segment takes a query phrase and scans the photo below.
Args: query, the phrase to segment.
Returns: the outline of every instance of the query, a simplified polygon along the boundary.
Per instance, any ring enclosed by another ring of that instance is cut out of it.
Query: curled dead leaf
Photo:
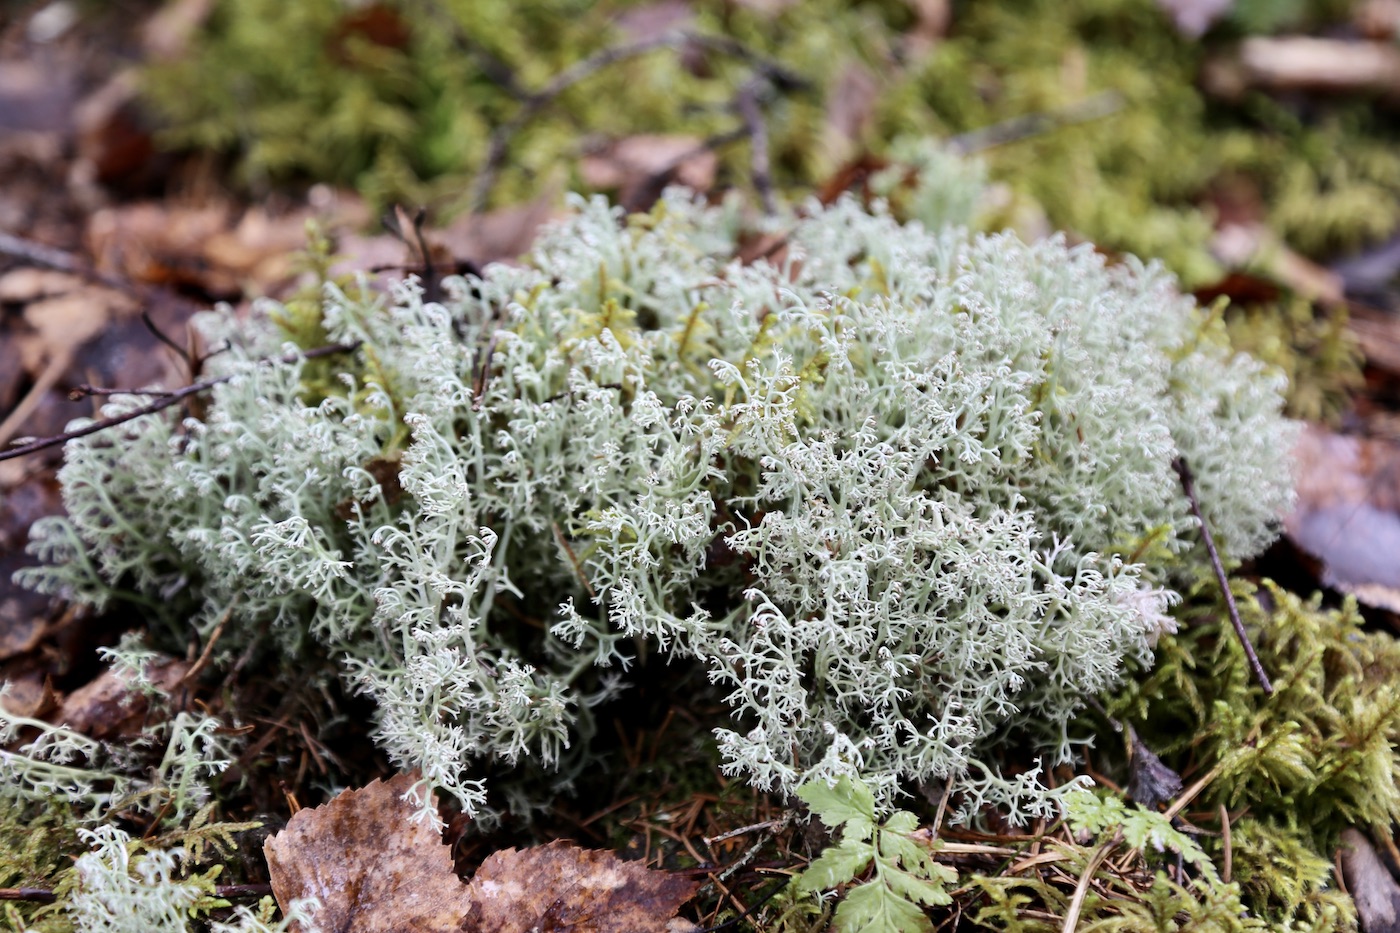
[[[414,818],[415,804],[405,798],[416,782],[416,775],[408,774],[341,794],[325,805],[296,813],[283,831],[268,839],[264,847],[274,894],[284,911],[294,900],[314,896],[321,905],[316,917],[321,928],[346,933],[395,933],[409,929],[418,933],[527,933],[678,933],[695,927],[673,916],[699,885],[694,881],[626,862],[612,853],[584,850],[562,841],[527,850],[508,849],[488,857],[469,885],[455,875],[450,852],[433,826]]]

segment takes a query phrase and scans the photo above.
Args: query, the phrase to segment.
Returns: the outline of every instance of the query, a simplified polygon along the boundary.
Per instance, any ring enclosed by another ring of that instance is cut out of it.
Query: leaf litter
[[[416,774],[401,774],[387,781],[377,780],[360,789],[345,791],[323,806],[299,811],[282,831],[266,841],[264,848],[274,894],[284,912],[298,899],[315,898],[321,903],[316,922],[324,929],[350,933],[392,933],[396,931],[487,933],[564,933],[679,933],[697,928],[674,914],[697,892],[698,882],[622,860],[610,851],[586,850],[563,841],[521,850],[510,848],[489,855],[470,882],[463,882],[454,871],[451,852],[431,820],[425,820],[413,799]]]

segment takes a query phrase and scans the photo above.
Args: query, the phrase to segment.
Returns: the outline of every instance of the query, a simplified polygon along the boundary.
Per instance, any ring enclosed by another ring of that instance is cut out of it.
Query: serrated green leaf
[[[914,832],[918,827],[917,817],[912,813],[900,810],[896,812],[883,824],[882,829],[894,833],[908,835]]]
[[[1218,877],[1215,866],[1193,838],[1176,829],[1164,815],[1156,812],[1139,810],[1126,818],[1123,825],[1124,840],[1130,845],[1143,851],[1152,852],[1172,851],[1180,853],[1185,860],[1213,880]]]
[[[833,787],[818,779],[809,780],[797,790],[797,796],[806,803],[813,813],[829,828],[844,826],[858,838],[868,838],[875,820],[875,804],[872,792],[862,783],[853,783],[848,777],[842,776]]]
[[[797,877],[799,889],[807,891],[827,890],[850,881],[867,868],[875,855],[873,844],[845,838],[839,845],[829,847]]]
[[[939,871],[937,878],[921,877],[914,873],[887,867],[881,876],[883,880],[895,894],[913,903],[931,906],[939,906],[951,903],[952,899],[945,889],[944,882],[956,882],[956,873],[949,871],[951,878]]]
[[[851,890],[837,909],[834,919],[834,925],[838,933],[930,933],[935,928],[921,909],[900,897],[883,884],[869,883]]]
[[[903,867],[903,869],[919,877],[951,883],[956,881],[957,876],[955,871],[938,863],[929,850],[908,837],[883,830],[880,835],[878,849],[883,863],[895,868]]]

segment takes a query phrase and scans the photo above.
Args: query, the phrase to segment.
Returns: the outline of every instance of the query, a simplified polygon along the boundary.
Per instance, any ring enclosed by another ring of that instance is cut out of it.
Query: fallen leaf
[[[1292,513],[1285,520],[1286,533],[1297,546],[1323,563],[1322,581],[1328,585],[1354,595],[1367,604],[1400,613],[1400,445],[1389,441],[1337,435],[1317,426],[1306,428],[1294,448],[1298,500]]]
[[[470,260],[483,266],[491,262],[517,260],[527,253],[541,225],[564,216],[559,208],[560,198],[556,192],[546,192],[534,201],[478,215],[465,215],[436,233],[436,238],[457,260]]]
[[[1343,296],[1343,282],[1336,273],[1311,261],[1290,249],[1264,225],[1259,223],[1226,224],[1217,230],[1211,242],[1211,251],[1222,263],[1231,268],[1252,268],[1274,279],[1300,295],[1329,303],[1339,303]]]
[[[76,177],[111,188],[119,184],[128,190],[136,190],[156,184],[155,176],[169,170],[168,160],[158,157],[153,137],[138,104],[139,78],[135,69],[126,69],[113,76],[102,86],[85,97],[73,112],[77,136],[77,152],[72,172]]]
[[[1361,929],[1367,933],[1400,933],[1400,887],[1364,834],[1352,827],[1342,832],[1339,859],[1347,889],[1356,903]]]
[[[1143,742],[1132,727],[1128,726],[1132,750],[1132,756],[1128,794],[1129,798],[1149,810],[1156,810],[1160,804],[1171,801],[1182,790],[1182,779],[1178,773],[1163,763],[1158,755]]]
[[[359,199],[331,195],[323,199],[329,210],[307,205],[277,215],[257,206],[238,214],[230,205],[214,203],[193,208],[146,202],[99,210],[90,217],[86,234],[89,250],[99,271],[145,283],[197,289],[212,297],[234,299],[247,295],[275,295],[294,278],[296,254],[307,245],[306,223],[315,217],[331,233],[366,222],[366,213]]]
[[[153,201],[95,211],[89,219],[86,232],[88,250],[98,271],[145,283],[199,286],[212,295],[228,296],[237,292],[237,282],[219,270],[208,269],[201,253],[203,245],[213,236],[229,227],[231,210],[227,205],[215,204],[199,207],[169,207]]]
[[[466,933],[622,933],[694,929],[690,923],[673,918],[679,906],[695,894],[699,883],[686,878],[651,870],[636,862],[624,861],[611,852],[582,849],[557,840],[545,846],[524,850],[507,849],[487,857],[471,882],[472,901],[459,929]]]
[[[456,933],[566,933],[675,933],[695,927],[673,917],[680,904],[693,895],[698,883],[626,862],[611,853],[587,851],[562,842],[523,851],[508,849],[488,857],[470,884],[464,884],[454,872],[450,850],[430,823],[414,819],[416,805],[405,797],[417,782],[417,775],[407,774],[342,793],[322,807],[301,810],[264,845],[274,895],[284,910],[297,898],[316,897],[321,905],[315,919],[320,928],[346,933]]]
[[[618,189],[617,201],[630,210],[648,209],[666,185],[679,184],[700,192],[708,191],[714,184],[719,159],[714,152],[703,148],[701,138],[684,135],[641,134],[617,140],[583,157],[579,166],[580,174],[587,185],[596,189]]]
[[[105,740],[142,734],[149,706],[148,697],[133,687],[131,673],[107,668],[90,682],[66,695],[53,720],[92,738]],[[166,657],[146,663],[144,673],[146,678],[165,692],[173,691],[191,664],[183,660]]]
[[[82,286],[85,282],[78,276],[67,272],[29,267],[21,267],[0,275],[0,304],[23,304],[69,292]]]

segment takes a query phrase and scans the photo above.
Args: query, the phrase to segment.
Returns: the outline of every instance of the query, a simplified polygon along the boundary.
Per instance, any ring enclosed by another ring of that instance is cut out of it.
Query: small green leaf
[[[883,862],[903,869],[921,877],[952,882],[956,881],[957,876],[955,871],[938,863],[928,849],[906,836],[890,832],[888,829],[882,829],[879,839],[879,853]]]
[[[839,933],[930,933],[935,928],[921,909],[898,896],[882,883],[870,883],[850,890],[835,913],[834,926]]]
[[[912,873],[888,867],[881,876],[884,881],[895,894],[912,903],[933,906],[939,906],[951,903],[952,899],[945,889],[944,882],[956,882],[957,874],[941,866],[937,866],[943,871],[938,872],[938,877],[930,880]]]
[[[827,890],[850,881],[867,868],[874,856],[874,847],[869,843],[848,839],[837,845],[826,848],[797,879],[799,888],[806,891],[816,891]]]
[[[869,838],[875,817],[875,804],[872,792],[862,783],[853,783],[848,777],[842,776],[833,787],[818,779],[809,780],[797,790],[797,796],[804,801],[818,818],[830,828],[846,825],[848,835],[854,835],[858,838]]]

